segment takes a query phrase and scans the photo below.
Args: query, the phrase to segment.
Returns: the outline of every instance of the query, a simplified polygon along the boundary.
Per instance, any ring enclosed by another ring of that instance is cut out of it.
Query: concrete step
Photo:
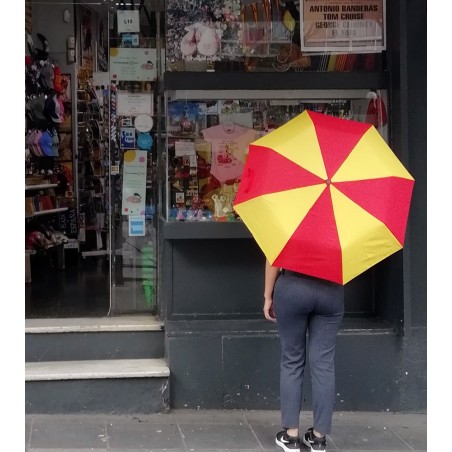
[[[106,317],[94,318],[74,318],[26,319],[25,324],[25,332],[30,334],[47,333],[72,332],[88,332],[111,331],[159,331],[163,329],[163,322],[154,316],[150,315],[131,315],[129,316]]]
[[[26,405],[26,413],[115,413],[119,414],[164,412],[169,410],[169,369],[164,358],[165,354],[163,322],[151,315],[126,316],[94,318],[40,319],[27,319],[25,327],[26,349],[25,375]]]
[[[153,413],[169,411],[169,369],[164,359],[108,359],[106,360],[85,360],[30,362],[25,363],[26,413],[115,413],[119,414],[136,413]]]
[[[90,379],[117,378],[136,378],[159,377],[169,377],[169,370],[164,359],[111,359],[109,360],[86,360],[31,362],[25,363],[25,381],[77,380]]]
[[[164,357],[164,339],[163,322],[151,315],[138,315],[134,316],[126,316],[95,318],[38,319],[27,319],[25,325],[25,361],[28,362],[119,359],[148,359]]]

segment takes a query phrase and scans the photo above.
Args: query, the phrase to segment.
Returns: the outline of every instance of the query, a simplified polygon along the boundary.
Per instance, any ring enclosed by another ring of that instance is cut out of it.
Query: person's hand
[[[273,308],[273,303],[272,298],[265,298],[263,310],[265,318],[270,321],[271,321],[276,324],[276,319]]]

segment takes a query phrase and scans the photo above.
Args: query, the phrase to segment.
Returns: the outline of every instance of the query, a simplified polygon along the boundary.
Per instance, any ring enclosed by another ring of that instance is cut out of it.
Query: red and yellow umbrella
[[[234,208],[250,231],[270,263],[275,266],[343,284],[354,278],[403,247],[414,180],[375,128],[370,124],[342,119],[308,111],[304,112],[274,131],[251,143],[238,192],[234,202]]]

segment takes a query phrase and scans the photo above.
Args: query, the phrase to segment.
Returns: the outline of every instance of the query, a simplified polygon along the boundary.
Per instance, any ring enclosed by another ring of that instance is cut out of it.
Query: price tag
[[[139,14],[139,10],[118,10],[117,15],[118,33],[140,32]]]

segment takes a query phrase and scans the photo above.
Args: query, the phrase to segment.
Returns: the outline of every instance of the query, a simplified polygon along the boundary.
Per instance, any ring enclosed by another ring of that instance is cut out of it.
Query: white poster
[[[147,162],[147,151],[133,150],[129,150],[124,153],[122,199],[122,215],[145,215],[146,178]]]
[[[117,90],[117,107],[116,112],[117,116],[136,116],[141,114],[145,114],[153,116],[154,112],[154,99],[152,93],[131,93],[127,91],[123,90]]]
[[[379,53],[386,49],[385,28],[386,21],[385,0],[302,0],[300,10],[301,51],[306,52],[330,52]]]
[[[123,33],[138,32],[140,31],[139,10],[117,10],[117,30],[118,34]]]
[[[110,69],[111,79],[115,81],[153,81],[157,76],[157,70],[156,65],[157,53],[156,49],[144,48],[110,48]]]

